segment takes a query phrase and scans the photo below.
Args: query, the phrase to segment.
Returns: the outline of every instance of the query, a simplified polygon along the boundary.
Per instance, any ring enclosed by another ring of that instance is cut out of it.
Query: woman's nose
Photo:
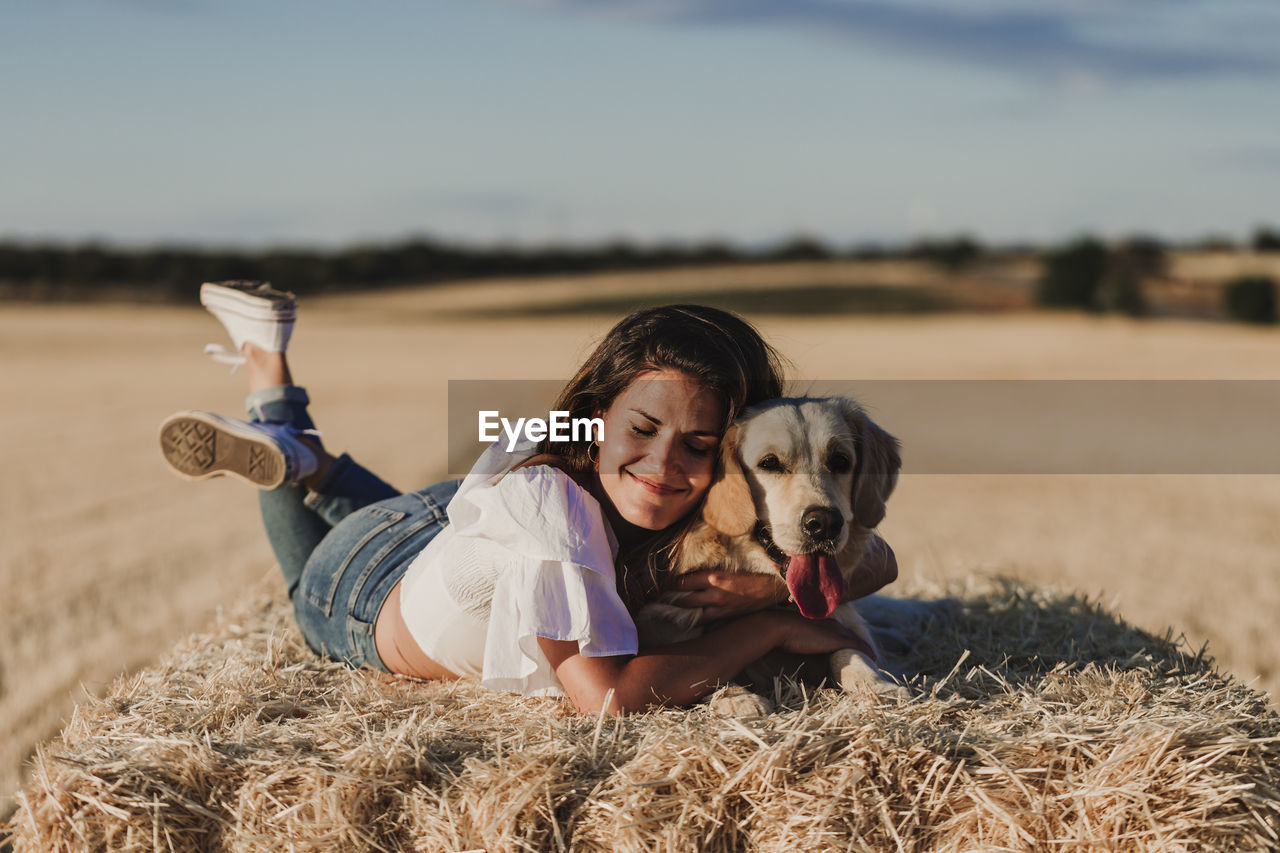
[[[681,464],[678,444],[673,437],[668,436],[651,446],[648,461],[653,468],[653,473],[664,474],[680,470]]]

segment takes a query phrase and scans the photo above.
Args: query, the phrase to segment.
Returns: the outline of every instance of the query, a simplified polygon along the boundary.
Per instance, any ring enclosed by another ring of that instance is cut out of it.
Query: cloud
[[[875,48],[1067,81],[1084,79],[1110,81],[1198,77],[1213,75],[1271,75],[1280,70],[1280,58],[1261,47],[1280,36],[1280,13],[1246,0],[1111,0],[1107,3],[1084,0],[1043,0],[1035,4],[971,0],[535,0],[524,5],[586,11],[673,24],[705,26],[753,25],[790,28]]]

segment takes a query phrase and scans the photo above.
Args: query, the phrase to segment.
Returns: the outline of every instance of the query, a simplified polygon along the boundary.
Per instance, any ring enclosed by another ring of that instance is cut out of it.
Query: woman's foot
[[[166,419],[160,428],[160,443],[162,454],[173,471],[188,479],[203,479],[229,473],[263,489],[273,489],[285,483],[300,483],[316,476],[321,467],[327,468],[331,460],[323,450],[303,439],[303,432],[289,425],[239,421],[208,412],[188,411],[175,414]]]
[[[217,362],[233,365],[233,369],[245,363],[244,347],[248,344],[270,353],[284,353],[296,321],[297,301],[293,293],[275,289],[267,282],[239,280],[202,284],[200,295],[201,303],[221,322],[231,338],[235,350],[230,350],[220,344],[209,344],[204,351]]]

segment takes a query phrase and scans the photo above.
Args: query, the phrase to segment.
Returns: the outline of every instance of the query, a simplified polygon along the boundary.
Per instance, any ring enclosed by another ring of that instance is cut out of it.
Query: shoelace
[[[234,374],[238,368],[246,363],[246,358],[242,353],[236,352],[220,344],[210,343],[204,349],[204,353],[215,362],[232,366],[231,373]]]

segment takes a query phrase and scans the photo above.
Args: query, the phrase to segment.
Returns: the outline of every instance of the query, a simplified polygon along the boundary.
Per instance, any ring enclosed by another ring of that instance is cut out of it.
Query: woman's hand
[[[796,654],[824,654],[847,648],[856,649],[875,660],[876,654],[857,634],[833,619],[810,619],[788,610],[770,615],[783,621],[782,640],[779,649]]]
[[[734,677],[746,666],[774,648],[801,654],[823,654],[850,647],[871,655],[859,637],[832,619],[810,620],[790,611],[764,611],[733,620],[704,635],[663,647],[643,650],[635,656],[588,657],[579,653],[577,642],[538,638],[539,645],[573,704],[582,713],[623,713],[660,705],[687,705]]]
[[[682,607],[703,609],[699,622],[713,621],[754,612],[790,600],[789,592],[781,576],[756,573],[740,573],[711,570],[701,570],[681,576],[671,588],[689,593],[677,603]],[[894,551],[878,536],[873,535],[865,548],[861,562],[852,574],[850,587],[846,592],[846,600],[853,600],[876,592],[897,579],[897,565]]]
[[[876,592],[896,579],[898,572],[896,559],[894,553],[888,544],[877,535],[873,535],[867,544],[861,561],[852,575],[850,588],[846,590],[846,599],[855,600]]]
[[[576,642],[538,638],[538,643],[573,704],[583,713],[623,713],[660,705],[687,705],[734,677],[746,666],[774,648],[801,653],[822,653],[844,648],[864,648],[858,638],[833,620],[806,620],[797,613],[782,611],[764,611],[733,620],[701,636],[659,648],[646,649],[635,655],[592,657],[581,655]]]
[[[699,622],[713,621],[757,611],[773,605],[786,602],[789,598],[789,592],[781,576],[756,573],[740,573],[711,570],[701,570],[681,576],[672,588],[689,593],[678,602],[679,607],[703,608]]]

